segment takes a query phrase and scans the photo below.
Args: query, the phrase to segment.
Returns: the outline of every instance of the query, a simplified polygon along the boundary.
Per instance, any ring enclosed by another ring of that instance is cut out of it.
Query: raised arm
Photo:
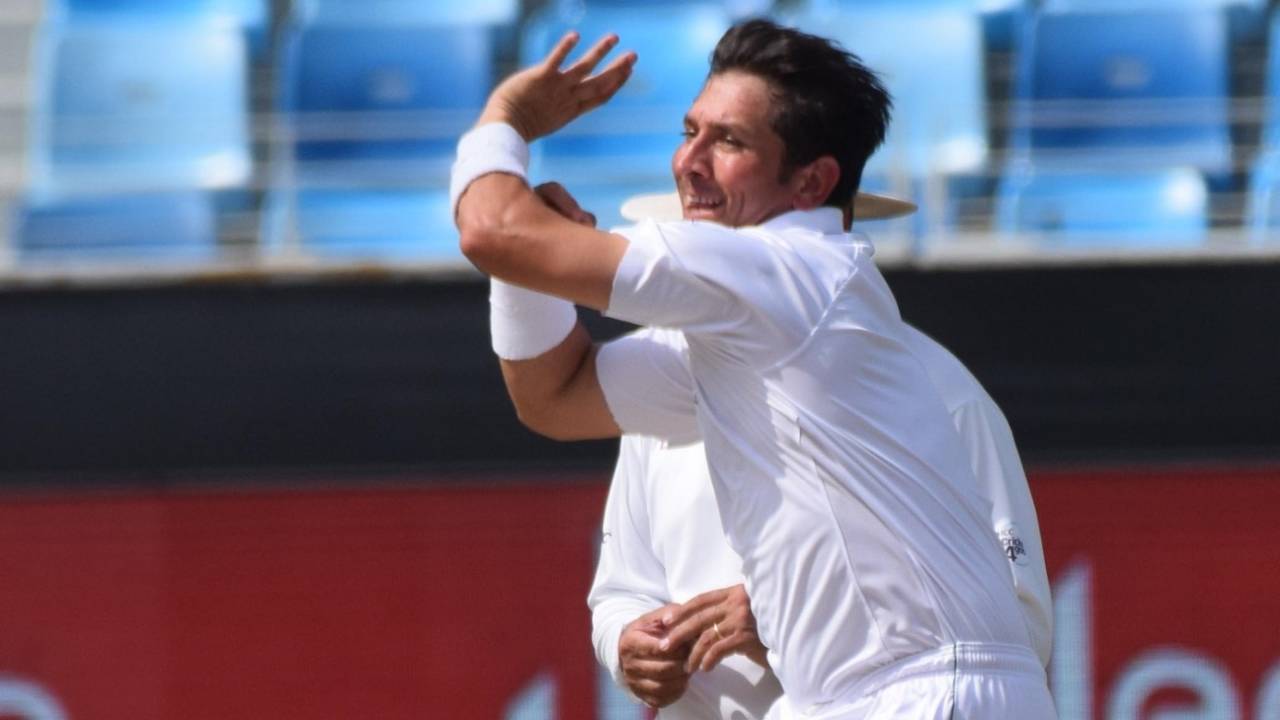
[[[628,78],[637,56],[626,52],[597,75],[590,73],[617,43],[617,36],[607,36],[590,49],[581,59],[562,71],[561,66],[577,42],[577,33],[567,33],[543,62],[512,75],[493,91],[473,131],[461,141],[454,173],[455,217],[458,225],[462,252],[476,267],[493,277],[601,310],[607,308],[615,272],[628,244],[625,239],[567,219],[546,205],[529,187],[523,176],[528,143],[553,132],[611,98]],[[512,137],[504,125],[519,136]]]
[[[595,373],[593,346],[568,300],[601,309],[608,306],[614,274],[627,244],[624,238],[595,230],[593,219],[581,212],[561,188],[539,194],[526,184],[527,143],[552,132],[610,98],[628,78],[635,54],[625,54],[597,76],[589,74],[618,41],[614,36],[605,37],[568,69],[559,69],[578,39],[572,32],[563,38],[545,61],[507,78],[492,94],[474,130],[462,139],[450,186],[462,252],[481,270],[492,276],[491,315],[495,350],[501,359],[504,379],[520,419],[532,430],[557,439],[579,439],[617,436],[621,432],[609,413]],[[559,300],[532,291],[558,296]]]

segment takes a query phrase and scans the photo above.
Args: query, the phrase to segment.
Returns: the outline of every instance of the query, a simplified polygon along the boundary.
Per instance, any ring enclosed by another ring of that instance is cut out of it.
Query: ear
[[[793,207],[802,211],[822,206],[840,179],[840,168],[838,163],[832,156],[824,155],[795,171],[791,177]]]

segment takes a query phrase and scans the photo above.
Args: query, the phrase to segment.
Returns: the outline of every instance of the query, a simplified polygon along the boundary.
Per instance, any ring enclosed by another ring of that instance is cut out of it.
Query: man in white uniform
[[[705,222],[646,223],[611,234],[576,225],[545,204],[526,184],[527,142],[550,133],[610,98],[625,81],[636,56],[626,53],[597,75],[590,73],[617,41],[610,35],[565,69],[560,69],[577,39],[568,34],[542,64],[513,75],[494,91],[475,129],[461,140],[451,188],[463,253],[482,270],[501,280],[492,299],[495,342],[507,387],[523,422],[546,435],[565,439],[668,432],[655,421],[674,408],[698,420],[726,538],[740,558],[762,643],[798,718],[917,717],[1054,717],[1051,700],[998,543],[987,529],[986,507],[944,404],[911,351],[893,298],[872,262],[869,242],[842,232],[842,212],[856,190],[862,166],[883,138],[889,99],[870,72],[826,41],[758,20],[731,28],[717,47],[708,81],[686,117],[686,138],[672,161],[687,219]],[[526,291],[551,294],[638,324],[679,329],[687,340],[693,396],[646,394],[638,404],[608,393],[620,383],[597,372],[591,344],[570,307]]]
[[[622,442],[606,506],[599,562],[589,601],[593,612],[593,639],[598,659],[624,687],[650,706],[665,706],[658,716],[667,720],[707,718],[762,719],[782,691],[768,670],[741,653],[754,645],[754,619],[733,586],[741,582],[740,561],[724,541],[700,441],[683,443],[627,434]],[[1052,632],[1051,603],[1034,507],[1009,426],[996,404],[957,358],[923,333],[908,326],[913,350],[938,388],[969,452],[973,468],[992,504],[992,530],[1003,540],[1024,617],[1042,663],[1048,665]],[[664,368],[660,365],[683,355],[683,336],[677,332],[647,329],[604,347],[599,364],[635,363],[634,351],[645,359],[631,375],[650,373],[646,386],[685,381],[689,374],[681,368]],[[704,658],[688,671],[683,667],[690,648],[685,644],[664,653],[653,640],[666,634],[661,618],[702,593],[692,604],[700,610],[672,631],[685,638],[708,637]],[[696,428],[679,416],[670,419],[673,436],[696,435]],[[646,353],[653,342],[672,346],[678,353]]]

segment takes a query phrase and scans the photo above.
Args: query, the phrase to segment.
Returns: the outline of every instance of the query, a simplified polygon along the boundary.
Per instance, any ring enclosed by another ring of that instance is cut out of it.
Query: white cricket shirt
[[[1052,602],[1037,514],[1012,431],[1002,411],[964,364],[950,351],[921,331],[908,324],[907,337],[913,351],[938,389],[965,446],[981,493],[990,503],[991,526],[1004,550],[1032,645],[1043,666],[1047,667],[1051,656],[1053,629]]]
[[[619,638],[625,626],[640,616],[672,602],[683,603],[702,593],[743,583],[740,561],[725,541],[707,474],[702,443],[674,446],[653,438],[632,435],[623,437],[605,509],[599,561],[588,602],[592,610],[594,644],[599,661],[610,670],[616,682],[623,686],[618,655]],[[735,655],[724,659],[712,672],[694,672],[684,696],[658,713],[659,720],[760,720],[783,691],[774,675],[745,656]]]
[[[617,644],[623,628],[638,616],[671,602],[684,602],[696,594],[741,583],[740,560],[725,542],[700,440],[681,445],[635,435],[624,435],[607,499],[597,573],[588,601],[593,613],[593,639],[598,658],[621,684]],[[1027,627],[1042,665],[1049,663],[1052,634],[1052,605],[1035,510],[1012,433],[1002,412],[963,363],[929,336],[908,325],[906,331],[913,352],[938,390],[961,437],[984,496],[991,502],[990,521],[993,532],[1002,540]],[[679,331],[645,328],[603,346],[597,361],[607,392],[613,397],[667,386],[657,396],[693,396],[685,339]],[[687,695],[658,714],[665,720],[714,717],[759,720],[781,691],[774,677],[745,658],[735,657],[712,673],[694,673]],[[664,425],[675,434],[697,434],[689,407],[667,407]]]
[[[871,260],[872,245],[842,231],[838,209],[786,213],[759,227],[732,229],[706,222],[646,223],[617,231],[631,241],[616,274],[607,315],[639,324],[681,329],[687,341],[696,412],[726,537],[743,562],[747,588],[771,662],[794,706],[803,713],[819,712],[871,670],[910,655],[960,641],[1030,644],[1001,548],[988,529],[987,509],[942,399],[914,355],[891,293]],[[623,431],[665,436],[664,428],[647,426],[644,409],[680,403],[648,394],[635,406],[605,390],[611,410]]]

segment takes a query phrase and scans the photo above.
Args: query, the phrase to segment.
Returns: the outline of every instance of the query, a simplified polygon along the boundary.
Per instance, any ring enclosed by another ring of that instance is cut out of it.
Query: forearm
[[[574,440],[616,437],[622,433],[608,410],[599,386],[595,368],[595,349],[585,329],[578,322],[561,342],[549,351],[530,359],[518,360],[499,358],[507,390],[521,422],[534,431],[557,440]]]
[[[573,222],[551,208],[529,187],[525,179],[528,160],[528,145],[515,129],[505,124],[485,124],[461,138],[451,178],[451,199],[463,254],[480,270],[502,280],[601,310],[608,307],[613,278],[628,244],[624,238]]]

